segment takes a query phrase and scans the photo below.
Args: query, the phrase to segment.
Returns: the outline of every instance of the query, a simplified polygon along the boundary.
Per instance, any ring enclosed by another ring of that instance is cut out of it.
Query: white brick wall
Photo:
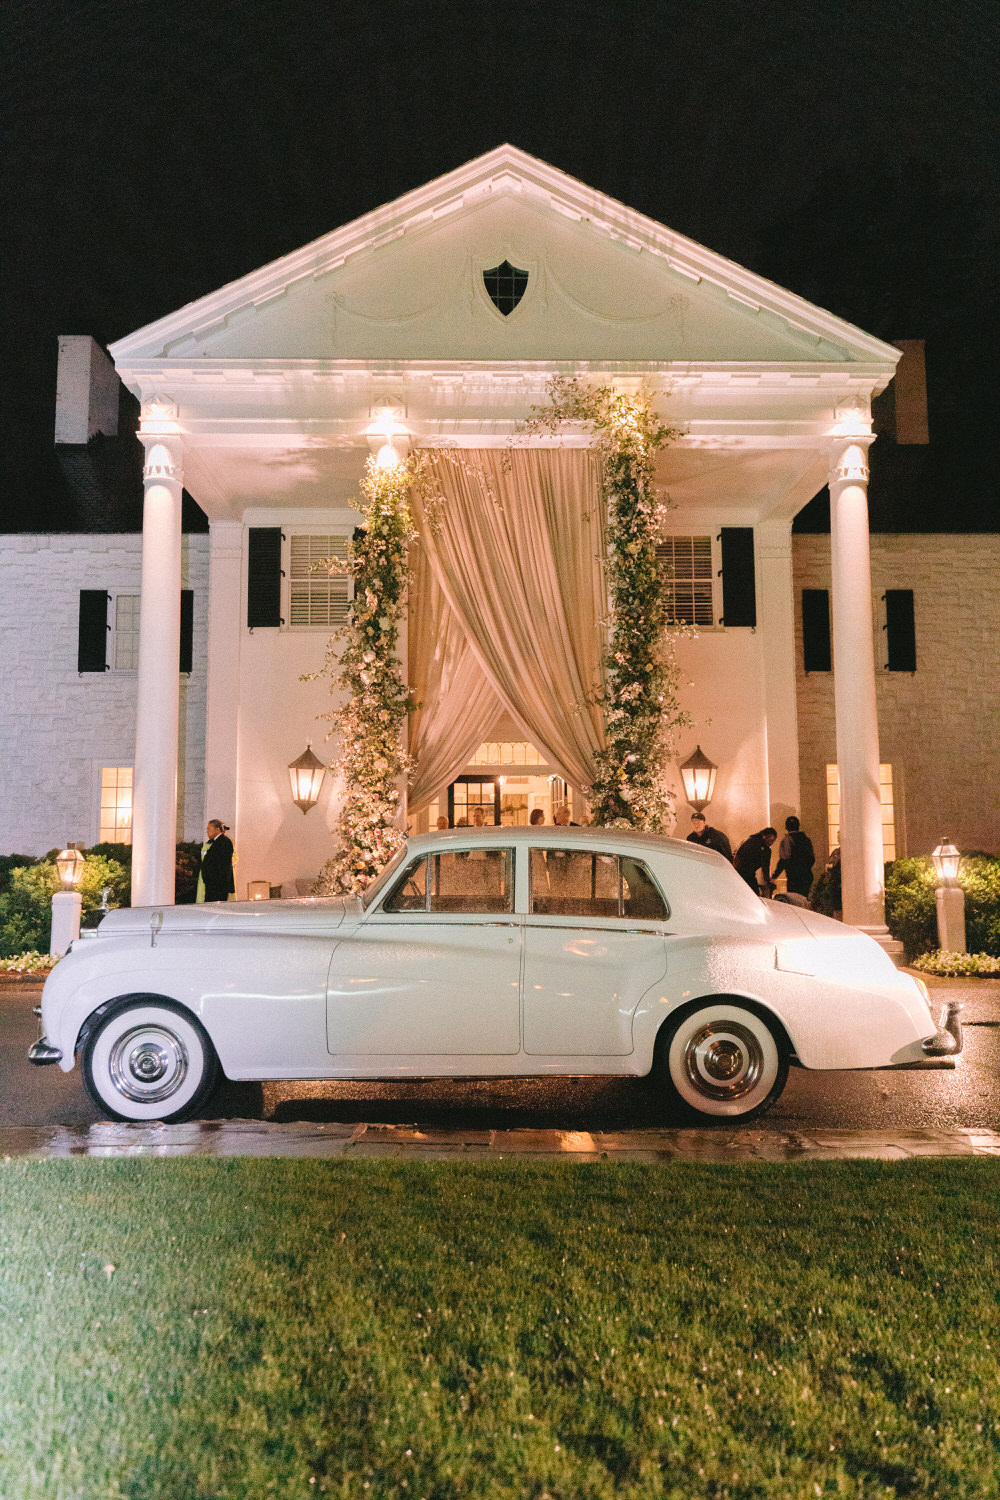
[[[100,766],[132,764],[134,753],[136,672],[77,673],[79,591],[86,588],[138,594],[140,585],[141,535],[7,535],[0,539],[0,755],[0,852],[39,854],[70,839],[91,843],[97,839]],[[183,586],[194,589],[193,672],[181,680],[181,749],[179,771],[178,837],[199,838],[204,816],[205,661],[207,617],[208,536],[196,535],[184,537]]]
[[[871,537],[873,608],[876,631],[877,687],[881,760],[893,764],[897,809],[897,849],[900,854],[928,854],[944,835],[963,848],[1000,849],[1000,718],[998,704],[1000,640],[1000,535],[917,534],[876,534]],[[830,588],[830,537],[798,534],[793,541],[796,618],[797,687],[803,824],[819,850],[827,850],[825,765],[836,761],[833,673],[803,673],[801,610],[802,588]],[[879,601],[886,588],[913,589],[917,666],[915,674],[883,671],[884,652]]]

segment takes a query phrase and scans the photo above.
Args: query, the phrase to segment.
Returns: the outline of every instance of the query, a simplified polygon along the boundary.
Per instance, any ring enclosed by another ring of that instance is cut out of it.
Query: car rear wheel
[[[100,1020],[87,1035],[83,1048],[83,1079],[89,1095],[105,1115],[121,1121],[178,1121],[192,1117],[212,1094],[219,1076],[218,1062],[213,1046],[197,1019],[182,1008],[151,997],[123,1003]]]
[[[692,1112],[705,1117],[747,1120],[765,1111],[780,1095],[787,1079],[789,1059],[785,1037],[756,1011],[725,998],[700,1002],[668,1025],[659,1056],[660,1080],[674,1100]]]

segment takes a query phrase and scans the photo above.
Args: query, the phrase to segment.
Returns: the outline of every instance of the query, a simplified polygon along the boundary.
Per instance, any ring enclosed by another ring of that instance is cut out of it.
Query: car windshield
[[[406,852],[405,844],[396,855],[364,892],[361,898],[363,908],[368,909],[373,903],[384,888],[386,884],[394,875],[402,863]]]

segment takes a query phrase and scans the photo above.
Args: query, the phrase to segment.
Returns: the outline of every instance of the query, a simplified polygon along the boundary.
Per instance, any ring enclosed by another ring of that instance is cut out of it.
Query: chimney
[[[897,365],[893,381],[895,416],[895,441],[901,445],[929,444],[929,438],[924,340],[920,339],[894,340],[895,347],[902,351],[902,357]]]
[[[111,437],[117,436],[120,381],[112,361],[90,335],[59,335],[55,427],[55,445],[85,445],[98,433]]]

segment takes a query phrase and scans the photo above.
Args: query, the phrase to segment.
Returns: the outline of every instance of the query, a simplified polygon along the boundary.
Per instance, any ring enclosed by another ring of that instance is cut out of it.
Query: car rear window
[[[422,911],[433,913],[492,915],[512,912],[514,904],[513,869],[513,850],[492,847],[431,854],[411,863],[398,879],[384,902],[382,910],[392,913]]]
[[[530,913],[537,915],[664,921],[669,914],[664,899],[644,863],[632,857],[575,849],[536,848],[531,851],[530,874]]]

